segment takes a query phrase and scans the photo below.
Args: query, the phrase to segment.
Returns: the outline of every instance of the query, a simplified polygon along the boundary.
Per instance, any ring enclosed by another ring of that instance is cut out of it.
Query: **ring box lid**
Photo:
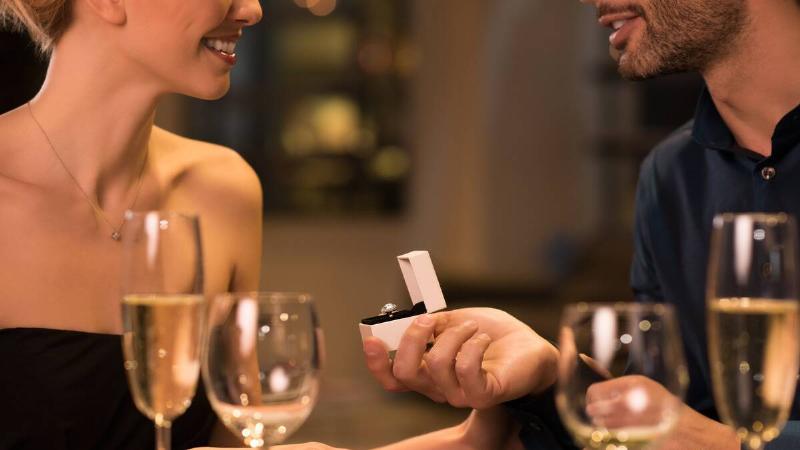
[[[413,251],[397,257],[405,282],[413,304],[424,303],[428,313],[441,310],[447,307],[442,290],[437,277],[428,251]]]

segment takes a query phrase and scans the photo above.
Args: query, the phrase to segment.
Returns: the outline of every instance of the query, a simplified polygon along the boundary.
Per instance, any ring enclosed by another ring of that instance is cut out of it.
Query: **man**
[[[631,285],[638,300],[671,302],[678,311],[691,380],[681,421],[661,449],[739,450],[741,443],[733,430],[719,423],[711,392],[706,346],[705,279],[712,217],[719,212],[784,211],[800,218],[800,94],[800,0],[580,0],[597,8],[600,25],[611,28],[610,48],[621,75],[629,79],[644,79],[670,73],[694,71],[701,73],[707,85],[698,102],[695,118],[658,145],[643,163],[638,186],[635,223],[635,251],[631,274]],[[366,342],[367,365],[387,389],[409,388],[460,406],[485,407],[513,398],[519,391],[508,387],[523,385],[535,393],[553,377],[548,366],[531,363],[543,350],[527,362],[509,359],[513,351],[491,337],[469,335],[462,341],[471,346],[479,346],[497,361],[505,361],[517,368],[513,371],[501,364],[488,365],[470,369],[483,375],[478,388],[463,385],[452,358],[460,349],[437,350],[433,355],[423,356],[419,349],[435,327],[454,331],[458,321],[452,317],[433,324],[417,323],[409,330],[392,368],[378,342]],[[800,448],[800,434],[796,423],[791,423],[767,449]],[[800,420],[800,403],[796,398],[790,419]],[[471,318],[484,328],[481,315]],[[524,376],[519,373],[520,364],[529,369]],[[530,446],[538,441],[529,430]]]

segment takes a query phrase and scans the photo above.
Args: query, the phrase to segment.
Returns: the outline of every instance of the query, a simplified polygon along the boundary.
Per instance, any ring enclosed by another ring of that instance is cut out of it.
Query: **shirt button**
[[[764,180],[768,181],[773,179],[776,175],[776,171],[774,167],[768,166],[766,166],[762,168],[761,172],[761,176]]]

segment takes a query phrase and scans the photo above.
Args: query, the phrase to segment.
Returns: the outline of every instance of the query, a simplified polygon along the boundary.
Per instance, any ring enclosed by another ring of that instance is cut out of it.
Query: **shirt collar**
[[[731,132],[721,117],[715,105],[707,88],[704,86],[697,103],[694,120],[692,135],[695,141],[704,147],[719,150],[732,150],[736,142]]]
[[[692,135],[695,141],[704,147],[719,150],[736,151],[740,149],[728,127],[720,115],[707,88],[704,87],[698,101],[695,113]],[[784,154],[800,142],[800,105],[799,105],[783,117],[777,125],[772,136],[773,150],[773,157],[778,157]]]

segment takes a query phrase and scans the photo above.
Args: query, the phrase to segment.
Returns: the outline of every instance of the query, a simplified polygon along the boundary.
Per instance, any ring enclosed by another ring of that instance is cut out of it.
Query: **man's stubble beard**
[[[635,51],[631,53],[623,52],[619,60],[619,72],[625,79],[638,80],[647,79],[667,74],[697,71],[701,72],[730,54],[741,41],[747,20],[745,0],[651,0],[646,9],[638,11],[645,21],[646,27]]]

